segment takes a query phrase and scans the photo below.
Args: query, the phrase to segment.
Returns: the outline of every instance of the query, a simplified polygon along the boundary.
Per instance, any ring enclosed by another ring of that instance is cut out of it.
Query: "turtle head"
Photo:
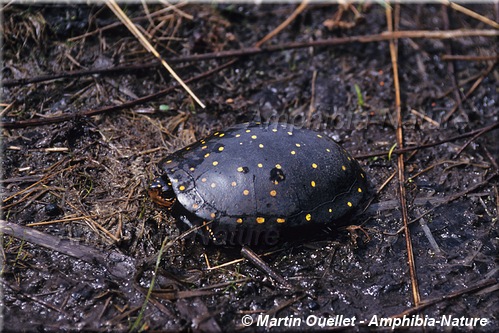
[[[148,192],[153,202],[160,205],[168,208],[172,206],[176,200],[176,196],[171,183],[167,176],[163,175],[158,177],[153,180],[149,186]]]

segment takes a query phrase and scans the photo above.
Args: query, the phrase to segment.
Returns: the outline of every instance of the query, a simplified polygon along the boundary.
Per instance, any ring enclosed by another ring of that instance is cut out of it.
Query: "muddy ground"
[[[201,109],[104,5],[7,4],[3,8],[2,188],[3,230],[2,257],[3,327],[5,331],[254,331],[268,331],[256,322],[265,315],[282,320],[272,331],[288,330],[283,319],[303,319],[300,330],[319,330],[324,328],[305,319],[332,318],[331,327],[350,325],[336,317],[357,318],[352,331],[372,330],[371,320],[406,315],[414,332],[424,330],[414,320],[426,318],[426,330],[495,332],[498,328],[497,255],[498,178],[498,114],[497,27],[482,18],[498,22],[499,8],[497,4],[464,4],[477,18],[441,4],[403,5],[394,9],[395,23],[400,31],[477,31],[473,37],[397,38],[404,145],[417,148],[404,152],[404,180],[415,274],[411,279],[400,198],[397,154],[386,154],[397,143],[394,75],[388,40],[353,42],[347,37],[379,35],[387,30],[386,7],[373,2],[346,7],[330,4],[309,4],[286,28],[261,46],[275,49],[229,57],[192,59],[188,56],[251,48],[290,16],[299,5],[195,4],[172,7],[153,3],[121,6],[184,80],[208,73],[188,84],[207,107]],[[178,237],[186,228],[148,198],[147,187],[158,171],[156,165],[164,156],[212,132],[243,121],[278,120],[317,130],[337,141],[361,162],[372,183],[373,200],[368,209],[346,222],[364,229],[329,226],[312,234],[284,237],[276,244],[251,248],[285,281],[260,271],[252,262],[242,258],[239,247],[206,246],[190,237]],[[460,318],[486,318],[488,325],[468,327]],[[122,109],[120,105],[171,88],[163,94]],[[342,38],[336,45],[306,46],[310,42]],[[430,322],[444,317],[456,319],[449,325]],[[206,73],[234,59],[226,68]],[[288,48],[290,43],[302,43],[302,47]]]

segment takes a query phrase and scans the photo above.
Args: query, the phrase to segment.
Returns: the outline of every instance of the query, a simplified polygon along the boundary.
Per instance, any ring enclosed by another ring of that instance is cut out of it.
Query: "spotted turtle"
[[[150,197],[157,203],[167,207],[181,215],[182,220],[191,226],[212,221],[210,228],[268,228],[278,226],[301,226],[313,223],[328,223],[340,219],[354,210],[364,199],[368,189],[366,175],[357,162],[346,151],[330,138],[312,130],[296,128],[288,124],[278,123],[274,124],[240,124],[223,131],[219,131],[164,158],[159,164],[162,175],[153,180],[149,189]]]

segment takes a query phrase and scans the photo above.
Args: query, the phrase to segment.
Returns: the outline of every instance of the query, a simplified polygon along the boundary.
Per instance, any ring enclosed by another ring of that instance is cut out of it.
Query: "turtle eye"
[[[171,207],[175,201],[176,197],[172,187],[172,185],[167,176],[164,175],[156,178],[152,181],[149,187],[148,192],[153,202],[166,207]]]

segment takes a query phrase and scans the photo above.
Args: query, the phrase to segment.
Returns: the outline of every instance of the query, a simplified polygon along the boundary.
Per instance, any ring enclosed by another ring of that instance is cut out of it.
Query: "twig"
[[[404,227],[406,244],[412,291],[413,301],[416,306],[420,304],[420,296],[414,259],[411,236],[408,224],[409,223],[405,187],[405,177],[404,173],[405,167],[403,154],[398,154],[398,169],[399,191],[400,205]],[[389,44],[393,70],[393,74],[395,93],[395,107],[397,115],[397,128],[396,133],[398,146],[402,149],[404,148],[403,129],[403,121],[401,109],[401,100],[397,61],[397,51],[394,40],[390,40]],[[386,6],[386,14],[388,31],[393,31],[392,14],[391,6]],[[398,8],[401,5],[397,4]]]
[[[405,147],[401,149],[396,149],[392,151],[392,154],[399,154],[419,149],[428,148],[461,139],[473,136],[479,133],[482,135],[495,129],[499,128],[499,122],[495,123],[485,127],[462,134],[445,139],[440,141],[420,145],[411,147]],[[362,159],[375,157],[388,155],[391,152],[387,151],[381,152],[375,152],[367,154],[364,154],[353,156],[357,159]]]
[[[50,303],[45,301],[40,298],[35,296],[28,293],[24,293],[21,289],[16,286],[13,286],[7,283],[4,279],[0,279],[0,285],[4,287],[3,290],[6,287],[12,290],[16,294],[26,298],[42,305],[48,308],[56,311],[62,314],[67,318],[69,317],[68,313],[62,309]]]
[[[6,80],[2,82],[3,86],[8,88],[9,87],[24,85],[41,82],[67,78],[87,76],[99,74],[105,74],[120,73],[136,71],[143,71],[146,69],[156,67],[161,63],[158,62],[152,62],[144,64],[128,65],[115,66],[117,67],[103,68],[89,69],[64,72],[53,74],[40,75],[35,77],[25,78],[20,79]]]
[[[22,199],[21,199],[16,202],[7,205],[1,206],[4,210],[18,204],[28,197],[32,193],[31,190],[44,183],[58,174],[72,169],[75,167],[73,166],[68,167],[54,173],[51,173],[50,171],[63,164],[67,162],[68,158],[63,158],[50,167],[47,174],[43,175],[39,180],[25,188],[17,192],[2,200],[1,204],[5,204],[12,199],[18,196],[27,192],[29,192],[24,195]]]
[[[66,114],[59,116],[52,117],[31,119],[11,122],[0,122],[0,126],[7,129],[20,128],[32,126],[37,126],[63,122],[71,120],[80,117],[85,117],[92,116],[104,113],[108,113],[148,102],[149,101],[154,100],[171,92],[176,88],[172,86],[153,94],[142,97],[135,100],[118,105],[108,106],[97,109],[83,111],[72,114]],[[194,82],[209,76],[233,64],[236,61],[232,60],[224,64],[185,81],[187,83]]]
[[[132,258],[128,257],[117,251],[104,252],[99,249],[85,245],[79,244],[75,240],[59,238],[39,231],[2,220],[0,220],[0,232],[22,240],[32,243],[84,261],[91,264],[97,263],[108,270],[115,277],[127,279],[132,276],[131,271],[133,271],[135,266]],[[111,261],[109,259],[110,256],[116,259],[122,258],[122,261],[115,260]]]
[[[313,72],[311,86],[311,93],[310,104],[307,116],[307,124],[311,125],[311,119],[313,114],[316,110],[315,105],[316,82],[317,76],[317,70],[314,70]]]
[[[150,18],[155,18],[170,11],[174,11],[177,14],[189,20],[193,20],[193,16],[186,13],[180,10],[179,8],[188,4],[188,0],[183,2],[178,2],[173,5],[170,5],[166,7],[156,11],[150,14]],[[119,26],[123,23],[119,22],[114,22],[103,27],[100,27],[94,30],[75,37],[68,38],[67,42],[74,42],[97,34],[101,34],[105,31]],[[143,21],[149,18],[145,16],[141,16],[130,19],[134,22],[138,22]]]
[[[456,101],[456,110],[461,106],[462,102],[460,91],[458,88],[457,79],[456,79],[454,62],[450,60],[447,64],[447,72],[451,79],[451,86],[455,101]],[[442,16],[444,24],[444,29],[449,29],[450,27],[449,16],[447,12],[448,7],[442,6]],[[447,53],[453,53],[452,40],[447,40],[449,41],[444,42],[445,48]],[[461,109],[461,113],[465,113],[462,111]]]
[[[491,180],[498,176],[497,172],[491,174],[483,181],[465,190],[447,197],[421,197],[415,198],[412,202],[412,206],[417,207],[422,206],[423,208],[429,204],[433,206],[429,209],[410,221],[409,226],[416,222],[421,218],[432,212],[437,208],[441,206],[462,198],[463,197],[471,193],[481,187],[486,185],[490,185]],[[368,215],[377,214],[381,212],[396,209],[399,205],[398,200],[392,199],[394,200],[388,200],[372,204],[365,210],[361,213]],[[394,236],[403,232],[405,227],[403,226],[393,233],[384,232],[382,234]],[[488,193],[484,195],[489,195]]]
[[[440,254],[442,251],[439,246],[432,233],[430,228],[429,228],[427,223],[425,219],[422,217],[419,222],[420,226],[435,254]],[[419,209],[415,210],[419,213]]]
[[[386,32],[379,34],[364,36],[355,36],[317,40],[313,41],[284,43],[282,44],[263,47],[252,47],[235,50],[231,50],[177,57],[165,58],[168,63],[193,62],[216,59],[239,57],[264,53],[279,52],[286,50],[314,47],[319,47],[339,45],[353,43],[368,43],[386,41],[392,39],[409,38],[444,39],[479,36],[488,37],[495,37],[499,36],[499,31],[493,30],[479,30],[426,31],[424,30],[408,31]],[[33,83],[67,77],[100,74],[130,70],[138,70],[152,67],[160,65],[159,61],[145,64],[128,66],[120,66],[112,68],[77,71],[69,72],[53,75],[45,75],[34,78],[29,78],[14,80],[7,80],[3,81],[3,87],[9,87],[22,84]]]
[[[456,103],[456,105],[443,117],[442,122],[443,123],[447,122],[450,118],[455,112],[461,104],[463,102],[472,94],[481,83],[485,77],[487,77],[489,73],[490,73],[497,63],[498,62],[493,62],[475,82],[469,90],[461,101],[461,103]]]
[[[392,316],[393,318],[397,318],[413,314],[419,312],[424,309],[432,305],[461,296],[465,294],[468,294],[476,292],[480,290],[491,286],[498,285],[496,279],[486,279],[488,280],[481,281],[474,285],[470,287],[462,289],[452,293],[445,295],[441,297],[435,298],[421,302],[420,304],[402,312],[396,315]]]
[[[438,127],[440,126],[440,123],[436,121],[424,114],[417,111],[418,110],[412,109],[411,108],[411,113],[425,120],[433,125],[433,126]]]
[[[497,173],[498,170],[499,172],[499,167],[495,159],[485,145],[483,148],[489,160],[493,166]],[[499,209],[496,211],[499,212]],[[499,198],[495,197],[499,200]]]
[[[283,22],[276,28],[259,41],[253,46],[258,47],[259,47],[267,41],[269,40],[278,34],[294,20],[306,7],[308,3],[308,0],[303,0],[302,2],[287,19]]]
[[[73,221],[83,220],[89,218],[93,218],[98,217],[95,215],[87,215],[87,216],[67,217],[62,219],[46,221],[36,222],[26,224],[27,227],[32,227],[37,226],[54,224],[59,223],[63,223]]]
[[[243,246],[241,250],[241,255],[248,260],[260,270],[269,276],[277,282],[283,286],[287,288],[292,288],[291,284],[287,281],[278,273],[274,270],[259,256],[249,248],[247,246]]]
[[[205,106],[186,84],[175,72],[169,65],[161,56],[158,51],[154,48],[146,38],[121,9],[115,1],[116,0],[107,0],[106,3],[113,12],[124,24],[140,42],[144,46],[148,52],[150,52],[155,56],[174,78],[189,94],[203,109]]]
[[[411,224],[417,221],[432,212],[437,208],[444,204],[447,204],[463,197],[474,191],[482,186],[489,184],[492,179],[498,175],[497,173],[491,174],[483,181],[470,187],[463,191],[454,194],[449,197],[446,197],[442,202],[438,203],[434,203],[434,206],[410,221],[409,224]],[[402,230],[401,228],[397,233],[401,232]]]
[[[441,59],[445,61],[451,61],[455,60],[462,61],[499,61],[499,56],[483,56],[463,55],[442,55]]]
[[[472,142],[485,133],[482,131],[480,131],[471,138],[457,151],[456,156],[457,157],[461,154],[464,149]]]
[[[448,0],[441,0],[441,1],[444,5],[449,6],[453,9],[476,19],[496,29],[499,29],[499,23],[496,22],[475,12],[455,3]]]

